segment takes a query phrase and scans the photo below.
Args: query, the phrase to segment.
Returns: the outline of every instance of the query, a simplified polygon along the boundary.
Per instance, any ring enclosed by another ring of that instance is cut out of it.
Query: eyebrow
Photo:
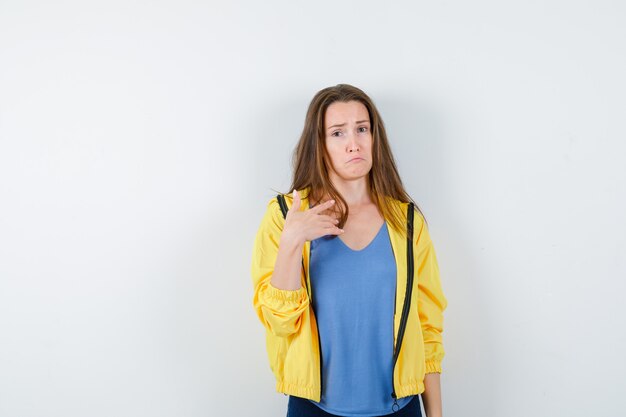
[[[346,123],[341,123],[343,124],[336,124],[331,126],[326,129],[329,130],[335,127],[342,127],[346,125]],[[356,122],[358,124],[366,122],[369,123],[369,120],[361,120]]]

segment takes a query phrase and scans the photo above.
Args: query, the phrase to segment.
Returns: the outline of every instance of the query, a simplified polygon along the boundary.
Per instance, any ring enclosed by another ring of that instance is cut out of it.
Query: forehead
[[[328,106],[324,118],[325,126],[330,126],[334,124],[340,124],[346,122],[351,122],[365,120],[369,120],[369,115],[366,107],[360,101],[350,101],[348,102],[335,102]]]

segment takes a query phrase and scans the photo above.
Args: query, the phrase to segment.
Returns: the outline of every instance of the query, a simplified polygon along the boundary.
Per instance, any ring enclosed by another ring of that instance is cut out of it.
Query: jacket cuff
[[[279,289],[275,287],[269,282],[267,289],[267,296],[281,301],[293,302],[297,302],[301,300],[306,293],[306,289],[303,287],[301,287],[297,290],[287,290]]]
[[[425,364],[425,373],[440,373],[442,372],[441,361],[437,361],[434,360],[430,361],[426,361]]]

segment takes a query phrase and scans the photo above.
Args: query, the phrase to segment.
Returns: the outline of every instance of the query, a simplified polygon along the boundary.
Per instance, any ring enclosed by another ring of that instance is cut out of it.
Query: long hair
[[[372,167],[368,174],[370,196],[385,219],[390,221],[392,227],[401,232],[406,232],[406,215],[398,210],[398,206],[389,201],[389,197],[405,203],[412,202],[423,217],[423,213],[404,188],[397,169],[388,141],[383,121],[371,98],[361,90],[347,83],[321,89],[314,97],[308,107],[303,130],[298,143],[293,153],[293,175],[289,193],[295,189],[300,190],[309,187],[310,193],[301,198],[309,198],[309,207],[318,204],[325,195],[337,202],[331,209],[338,214],[339,222],[336,227],[343,227],[349,215],[349,209],[346,202],[330,181],[328,169],[331,164],[325,145],[325,130],[324,121],[327,108],[334,102],[358,101],[367,108],[372,129]]]

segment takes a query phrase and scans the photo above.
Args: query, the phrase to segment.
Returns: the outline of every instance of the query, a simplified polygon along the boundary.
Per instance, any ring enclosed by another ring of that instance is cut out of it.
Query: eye
[[[363,133],[364,132],[368,131],[368,128],[366,126],[363,126],[359,127],[359,132]]]
[[[331,136],[335,136],[335,137],[339,136],[342,132],[339,130],[333,132],[332,131]]]

